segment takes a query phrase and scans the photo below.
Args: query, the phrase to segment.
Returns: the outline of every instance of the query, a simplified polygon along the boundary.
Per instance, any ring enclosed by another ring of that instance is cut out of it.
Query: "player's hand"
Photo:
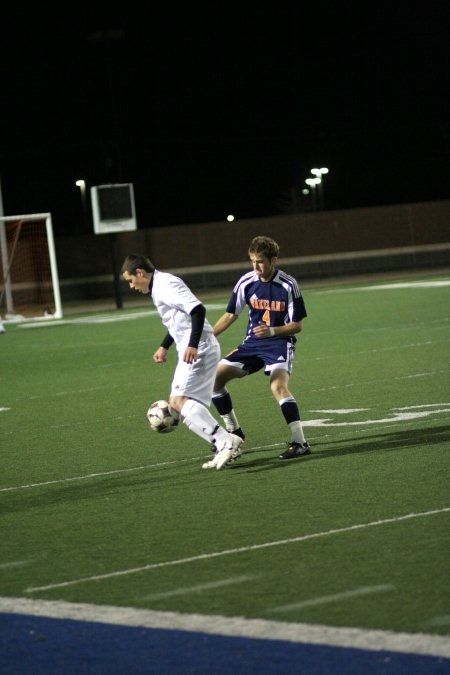
[[[193,363],[197,360],[198,350],[197,348],[192,347],[188,346],[185,351],[183,357],[183,361],[189,364]]]
[[[259,322],[259,324],[252,329],[257,338],[265,338],[270,336],[270,326],[269,326],[263,322]]]
[[[160,346],[154,354],[153,356],[153,360],[157,363],[161,363],[166,362],[167,358],[166,359],[167,351],[164,347]]]

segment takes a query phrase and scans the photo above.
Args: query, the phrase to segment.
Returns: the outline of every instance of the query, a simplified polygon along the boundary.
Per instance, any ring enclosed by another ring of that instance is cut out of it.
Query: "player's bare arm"
[[[232,323],[237,320],[238,316],[232,313],[226,312],[218,319],[213,328],[214,334],[216,336],[220,334],[226,330]]]
[[[255,335],[259,338],[264,338],[276,336],[279,337],[287,337],[296,333],[300,332],[303,328],[303,321],[298,322],[291,322],[282,326],[278,326],[274,327],[269,326],[263,322],[261,322],[256,326],[252,330]]]
[[[167,352],[168,350],[161,346],[156,350],[156,351],[153,356],[153,360],[157,363],[161,363],[166,362],[167,358]]]

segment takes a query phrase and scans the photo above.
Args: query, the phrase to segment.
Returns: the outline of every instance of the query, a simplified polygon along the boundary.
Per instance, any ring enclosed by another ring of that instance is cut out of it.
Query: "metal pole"
[[[6,231],[6,226],[4,221],[0,219],[0,243],[3,271],[4,292],[6,299],[6,310],[7,314],[13,314],[14,312],[12,293],[11,280],[9,274],[8,255]],[[1,183],[1,178],[0,180],[0,217],[4,215],[3,201]]]
[[[117,243],[117,237],[116,233],[109,233],[109,237],[111,246],[111,255],[113,271],[114,279],[114,289],[115,293],[116,305],[117,309],[121,309],[123,305],[118,268]]]
[[[46,220],[46,228],[48,243],[48,247],[50,263],[55,309],[54,318],[62,318],[63,316],[60,292],[59,280],[56,257],[51,215],[49,214]]]

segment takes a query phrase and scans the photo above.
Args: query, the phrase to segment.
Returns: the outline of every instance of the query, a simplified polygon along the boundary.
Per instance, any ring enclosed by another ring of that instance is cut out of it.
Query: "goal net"
[[[13,216],[0,216],[0,315],[7,321],[16,321],[36,319],[62,318],[61,300],[51,217],[50,213]]]

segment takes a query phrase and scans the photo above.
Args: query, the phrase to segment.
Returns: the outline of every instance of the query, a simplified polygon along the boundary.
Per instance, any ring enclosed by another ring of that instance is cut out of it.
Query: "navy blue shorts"
[[[293,364],[295,347],[292,343],[286,340],[275,340],[262,338],[256,342],[253,340],[250,344],[246,342],[241,343],[238,347],[221,359],[220,363],[245,370],[248,374],[252,374],[264,368],[265,374],[269,375],[273,370],[278,369],[286,370],[291,375]]]

